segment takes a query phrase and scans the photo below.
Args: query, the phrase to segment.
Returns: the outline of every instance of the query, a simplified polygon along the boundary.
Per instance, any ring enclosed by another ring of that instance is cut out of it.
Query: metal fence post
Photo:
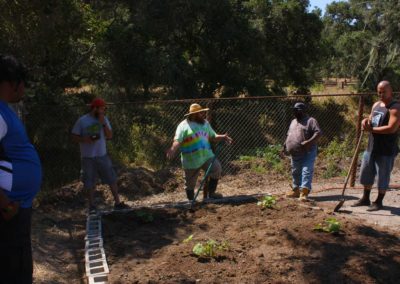
[[[355,144],[357,144],[357,140],[358,141],[361,134],[361,123],[363,118],[364,106],[364,97],[365,96],[361,95],[359,97],[358,113],[357,120],[356,131]],[[350,187],[354,187],[355,183],[357,168],[358,152],[356,155],[356,161],[351,171]]]

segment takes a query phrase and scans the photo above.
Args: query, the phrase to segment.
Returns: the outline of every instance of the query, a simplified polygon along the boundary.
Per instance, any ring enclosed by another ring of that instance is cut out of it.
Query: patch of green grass
[[[254,149],[246,155],[239,156],[239,161],[251,162],[251,168],[254,172],[259,173],[265,173],[270,170],[279,173],[285,173],[285,166],[281,157],[282,145],[278,144],[274,145],[268,145],[267,147]]]
[[[253,156],[242,155],[244,156],[240,156],[239,159],[240,161],[251,162],[249,161],[253,161],[257,158]]]

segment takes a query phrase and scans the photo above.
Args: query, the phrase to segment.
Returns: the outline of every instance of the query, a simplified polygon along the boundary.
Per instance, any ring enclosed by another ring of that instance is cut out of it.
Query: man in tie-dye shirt
[[[233,139],[226,134],[221,135],[216,133],[206,119],[206,113],[209,109],[203,108],[198,104],[191,104],[189,111],[185,116],[188,117],[178,125],[175,135],[173,144],[167,152],[167,157],[171,160],[179,149],[181,153],[182,166],[184,170],[186,195],[189,200],[193,200],[194,196],[194,189],[201,169],[206,170],[212,162],[215,155],[214,154],[211,147],[211,142],[226,141],[229,145]],[[216,193],[217,184],[221,174],[221,165],[217,158],[212,165],[209,173],[208,188],[208,198],[221,198],[222,195]]]

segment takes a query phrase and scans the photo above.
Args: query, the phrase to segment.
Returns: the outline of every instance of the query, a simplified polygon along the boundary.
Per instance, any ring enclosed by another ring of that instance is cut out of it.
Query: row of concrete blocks
[[[105,251],[103,245],[102,231],[101,214],[89,214],[87,220],[86,228],[85,245],[85,265],[86,275],[88,278],[88,284],[103,284],[108,283],[108,278],[109,270],[106,259]]]

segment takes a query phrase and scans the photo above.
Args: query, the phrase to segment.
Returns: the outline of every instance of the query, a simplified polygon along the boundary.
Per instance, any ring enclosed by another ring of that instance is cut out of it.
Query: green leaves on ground
[[[198,257],[214,257],[218,256],[218,254],[229,249],[229,243],[226,241],[220,242],[210,239],[207,242],[203,243],[199,242],[193,247],[192,252]]]
[[[333,218],[328,218],[322,223],[317,224],[314,228],[315,231],[318,231],[330,233],[337,233],[340,231],[341,225],[339,221],[335,218],[331,217]]]
[[[260,201],[258,201],[257,205],[262,207],[262,209],[263,209],[270,208],[268,209],[274,208],[275,204],[276,206],[277,201],[275,196],[266,195],[268,196],[264,196]]]

